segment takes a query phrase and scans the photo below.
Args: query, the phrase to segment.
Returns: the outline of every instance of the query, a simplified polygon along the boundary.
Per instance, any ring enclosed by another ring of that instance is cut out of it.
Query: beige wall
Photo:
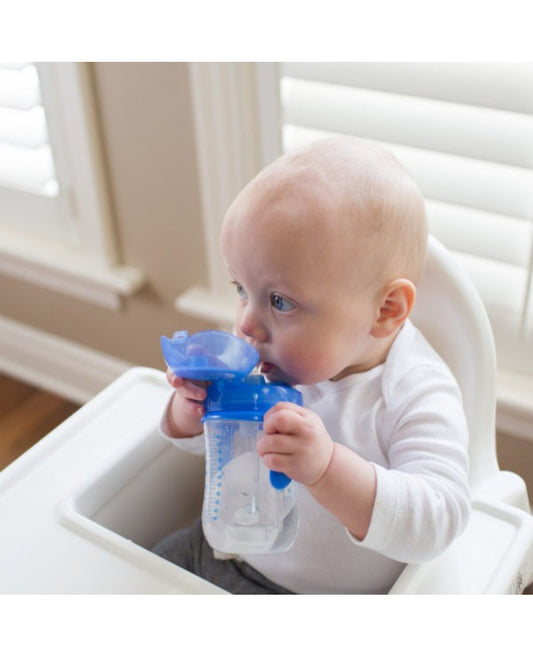
[[[111,195],[117,227],[117,235],[123,263],[139,268],[146,273],[148,283],[144,290],[125,301],[122,311],[111,311],[11,278],[0,276],[0,314],[7,317],[74,341],[132,363],[163,368],[159,347],[159,336],[179,329],[198,330],[209,326],[177,313],[172,306],[175,296],[192,284],[203,283],[207,277],[202,238],[201,213],[187,64],[181,63],[94,63],[92,68]]]
[[[533,509],[533,445],[530,439],[522,439],[514,435],[497,434],[497,452],[499,465],[502,470],[507,470],[515,472],[521,476],[526,483],[531,505]]]

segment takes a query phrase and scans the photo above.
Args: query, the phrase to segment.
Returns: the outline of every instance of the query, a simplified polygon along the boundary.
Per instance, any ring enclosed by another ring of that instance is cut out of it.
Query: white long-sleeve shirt
[[[298,388],[302,393],[305,407],[312,409],[321,417],[332,439],[350,448],[374,465],[377,479],[376,497],[368,533],[362,542],[349,534],[339,521],[315,501],[304,486],[297,486],[300,523],[295,543],[288,552],[269,554],[244,554],[240,557],[273,581],[297,593],[381,593],[389,590],[406,563],[423,561],[436,557],[465,527],[470,511],[467,446],[468,434],[458,385],[447,367],[416,328],[408,321],[395,339],[385,363],[366,372],[349,376],[336,382],[328,381]],[[202,448],[202,437],[172,441],[180,447],[199,452]]]

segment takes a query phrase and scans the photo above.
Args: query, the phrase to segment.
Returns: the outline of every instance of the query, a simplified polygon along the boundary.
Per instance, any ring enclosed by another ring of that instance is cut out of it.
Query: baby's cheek
[[[312,349],[304,351],[300,358],[294,360],[291,370],[292,375],[301,384],[314,384],[328,379],[333,377],[331,363],[328,357]]]

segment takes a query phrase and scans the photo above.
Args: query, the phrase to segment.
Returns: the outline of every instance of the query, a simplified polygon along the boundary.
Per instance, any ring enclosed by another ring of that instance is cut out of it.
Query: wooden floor
[[[0,374],[0,469],[4,468],[74,412],[80,406],[48,392],[38,389],[18,380]]]

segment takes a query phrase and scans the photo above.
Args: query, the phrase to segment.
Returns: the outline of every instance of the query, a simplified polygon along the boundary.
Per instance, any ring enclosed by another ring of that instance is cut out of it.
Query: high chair
[[[150,547],[166,534],[190,522],[200,514],[203,485],[203,458],[179,450],[158,435],[159,421],[171,392],[162,370],[132,368],[0,473],[0,593],[219,593],[223,591],[149,552]],[[472,283],[443,245],[430,237],[427,265],[412,318],[455,373],[462,391],[470,433],[471,480],[473,504],[472,517],[463,534],[439,557],[427,563],[406,565],[390,593],[518,593],[533,579],[533,526],[525,483],[517,474],[499,471],[495,445],[495,356],[490,326],[483,305]]]
[[[496,358],[491,326],[482,301],[473,283],[447,249],[430,235],[427,261],[423,278],[418,288],[416,304],[411,318],[452,370],[460,386],[469,430],[470,481],[472,493],[472,516],[463,534],[442,554],[431,562],[406,566],[390,593],[520,593],[533,579],[533,524],[525,482],[516,473],[499,470],[496,454],[495,419],[496,403]]]

